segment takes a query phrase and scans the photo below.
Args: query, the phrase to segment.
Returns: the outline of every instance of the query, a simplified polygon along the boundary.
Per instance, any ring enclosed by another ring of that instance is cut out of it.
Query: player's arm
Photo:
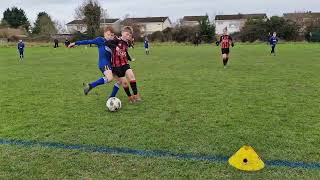
[[[85,45],[90,45],[92,44],[97,45],[101,45],[99,44],[104,43],[103,40],[104,39],[99,38],[95,38],[97,39],[87,40],[77,41],[73,43],[72,43],[67,47],[71,48],[76,46]]]
[[[234,43],[232,38],[233,37],[229,36],[229,41],[232,47],[234,47]]]
[[[222,36],[221,36],[219,41],[216,41],[216,45],[219,46],[221,44],[222,40]]]
[[[107,40],[105,45],[112,49],[116,48],[119,42],[119,39],[116,38],[112,40]]]
[[[126,53],[126,54],[129,61],[132,61],[132,59],[127,50]]]

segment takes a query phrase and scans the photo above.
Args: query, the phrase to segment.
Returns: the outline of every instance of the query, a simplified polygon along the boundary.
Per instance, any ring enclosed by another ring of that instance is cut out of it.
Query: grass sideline
[[[320,44],[280,44],[277,57],[268,55],[269,47],[263,44],[255,45],[239,45],[232,49],[230,69],[223,70],[218,47],[206,45],[195,48],[191,46],[159,46],[152,48],[150,56],[145,56],[143,48],[138,45],[130,52],[137,60],[131,64],[137,76],[139,88],[144,102],[137,105],[129,105],[122,90],[119,96],[125,106],[119,113],[107,113],[104,108],[105,98],[111,91],[111,86],[100,87],[86,97],[82,95],[81,82],[95,80],[101,75],[96,67],[97,52],[95,48],[58,49],[39,47],[27,48],[25,62],[19,63],[15,48],[0,48],[0,110],[0,137],[5,138],[69,143],[74,144],[91,144],[99,146],[126,147],[149,150],[161,149],[182,153],[195,153],[231,155],[244,144],[251,144],[264,159],[278,159],[294,161],[320,162],[320,153],[319,92]],[[312,170],[268,167],[259,173],[245,173],[235,170],[227,164],[156,158],[144,158],[127,155],[122,156],[35,147],[31,148],[3,145],[0,149],[0,177],[49,178],[112,178],[123,177],[145,179],[158,177],[163,178],[227,178],[244,179],[248,178],[277,179],[317,179],[320,175],[319,170]]]

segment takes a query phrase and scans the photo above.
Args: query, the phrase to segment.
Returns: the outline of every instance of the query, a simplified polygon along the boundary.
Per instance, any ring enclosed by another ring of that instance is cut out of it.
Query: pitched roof
[[[120,19],[102,19],[101,18],[100,23],[114,23]],[[84,20],[74,20],[68,23],[67,22],[67,26],[69,24],[84,24]]]
[[[205,18],[207,18],[207,16],[184,16],[183,19],[183,21],[200,21]]]
[[[229,20],[242,19],[255,18],[253,19],[262,18],[266,18],[267,16],[267,14],[263,13],[259,14],[242,14],[226,15],[216,15],[215,20]]]
[[[320,18],[320,12],[306,12],[304,13],[285,13],[283,14],[285,18],[286,17],[307,17],[316,18]]]
[[[121,24],[124,24],[132,22],[133,23],[143,23],[158,22],[164,22],[168,19],[170,18],[168,17],[146,17],[144,18],[127,18],[123,20]]]

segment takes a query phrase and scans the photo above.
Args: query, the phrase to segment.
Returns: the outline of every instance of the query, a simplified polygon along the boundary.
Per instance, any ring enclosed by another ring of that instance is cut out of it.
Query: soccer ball
[[[121,103],[120,99],[119,99],[115,97],[112,97],[108,99],[106,103],[106,106],[109,111],[113,112],[118,111],[121,107]]]

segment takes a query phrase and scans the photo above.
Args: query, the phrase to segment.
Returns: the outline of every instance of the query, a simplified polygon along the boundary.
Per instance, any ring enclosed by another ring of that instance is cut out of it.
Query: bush
[[[310,41],[315,42],[320,42],[320,28],[316,28],[312,30],[311,34]]]

